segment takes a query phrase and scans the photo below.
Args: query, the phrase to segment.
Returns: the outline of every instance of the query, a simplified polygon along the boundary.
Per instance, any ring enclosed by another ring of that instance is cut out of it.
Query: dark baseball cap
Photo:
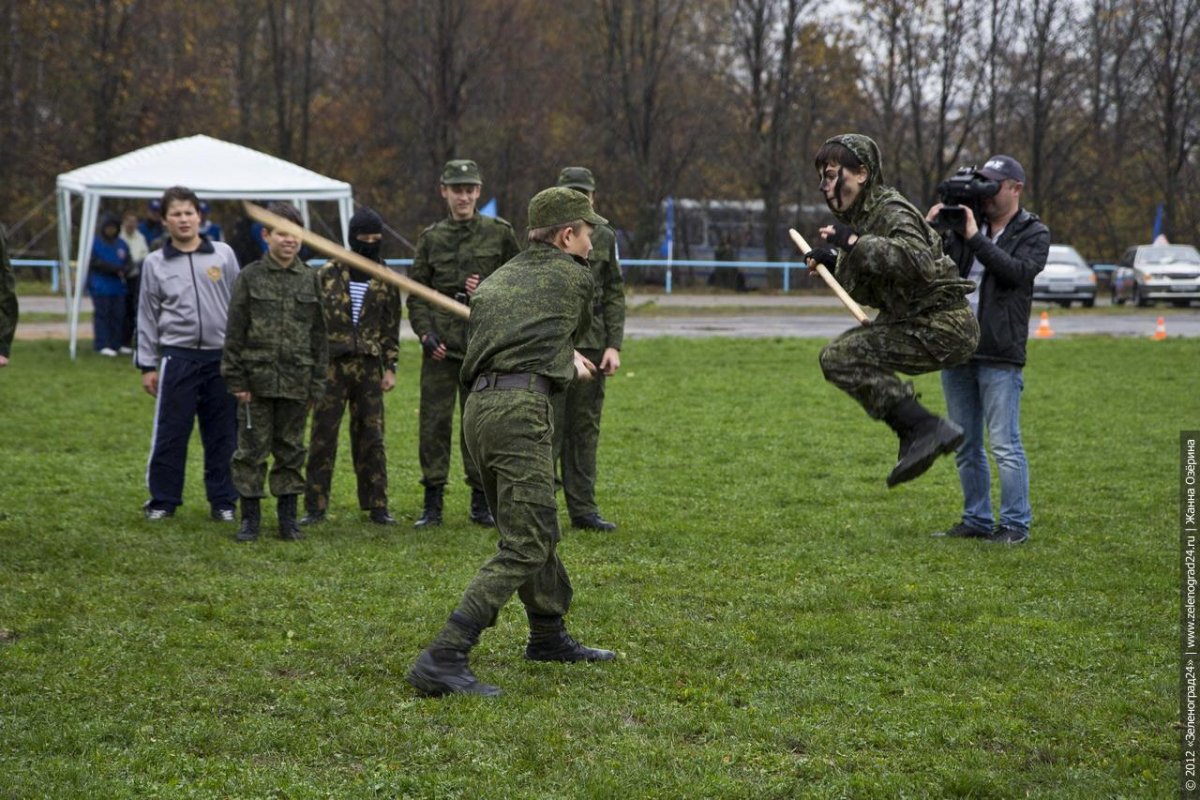
[[[456,159],[446,162],[441,173],[441,183],[445,185],[464,184],[482,185],[482,178],[480,168],[474,160]]]
[[[1004,155],[995,155],[988,159],[981,169],[977,169],[977,174],[989,179],[998,181],[1013,180],[1021,183],[1025,183],[1025,172],[1020,162],[1010,156]]]
[[[557,186],[594,192],[596,189],[594,176],[590,170],[584,167],[564,167],[558,177]]]
[[[551,187],[538,193],[530,200],[528,208],[528,224],[531,229],[551,227],[582,220],[594,226],[607,224],[607,220],[595,213],[589,198],[577,191],[566,187]]]

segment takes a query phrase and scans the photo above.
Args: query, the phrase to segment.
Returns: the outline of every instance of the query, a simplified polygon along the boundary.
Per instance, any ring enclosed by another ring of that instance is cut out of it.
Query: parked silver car
[[[1137,306],[1148,306],[1159,300],[1167,300],[1176,305],[1187,306],[1192,300],[1200,300],[1200,253],[1192,245],[1142,245],[1131,248],[1127,251],[1113,277],[1112,291],[1113,303],[1120,305],[1131,299]]]
[[[1097,289],[1097,278],[1090,266],[1073,247],[1066,245],[1051,245],[1044,270],[1035,277],[1033,292],[1033,299],[1058,303],[1064,307],[1070,307],[1072,302],[1079,302],[1085,307],[1094,307]]]

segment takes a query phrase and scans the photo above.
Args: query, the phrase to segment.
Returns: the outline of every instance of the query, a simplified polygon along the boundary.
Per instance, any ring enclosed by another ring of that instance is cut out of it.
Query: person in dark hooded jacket
[[[918,210],[896,190],[885,185],[879,148],[873,140],[861,134],[844,134],[827,140],[814,158],[822,193],[837,222],[821,229],[821,238],[831,246],[816,248],[806,257],[813,269],[818,262],[829,268],[853,299],[880,312],[869,325],[845,331],[821,350],[820,363],[826,379],[856,399],[873,419],[883,419],[900,438],[898,461],[887,478],[889,488],[922,475],[940,455],[952,453],[964,439],[961,427],[930,412],[917,401],[912,381],[902,382],[895,373],[920,374],[955,366],[969,359],[979,339],[979,327],[965,299],[974,286],[960,277],[953,262],[942,253],[941,239]]]
[[[120,229],[119,219],[114,215],[106,213],[99,223],[90,258],[87,286],[93,302],[94,350],[105,357],[115,357],[122,346],[122,340],[126,293],[125,274],[131,265],[128,247],[119,237]]]

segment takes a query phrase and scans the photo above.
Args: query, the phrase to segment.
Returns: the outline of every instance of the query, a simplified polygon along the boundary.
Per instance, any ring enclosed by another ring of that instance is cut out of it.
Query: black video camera
[[[966,216],[964,207],[969,207],[978,223],[982,222],[981,208],[983,199],[994,196],[999,190],[1000,182],[986,178],[978,174],[974,166],[959,168],[955,174],[938,185],[937,190],[943,206],[933,222],[933,226],[940,231],[952,231],[964,234]]]

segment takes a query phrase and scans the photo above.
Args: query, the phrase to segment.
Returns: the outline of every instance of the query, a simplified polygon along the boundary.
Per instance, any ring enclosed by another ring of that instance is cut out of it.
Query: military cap
[[[445,185],[464,184],[482,185],[482,178],[480,169],[475,161],[464,159],[457,159],[446,162],[441,173],[441,183]]]
[[[531,229],[551,227],[581,220],[593,225],[607,224],[607,220],[595,213],[589,198],[574,190],[564,187],[551,187],[538,193],[530,200],[528,208],[528,224]]]
[[[565,187],[593,192],[596,190],[594,177],[591,171],[584,167],[564,167],[558,177],[557,186]]]

